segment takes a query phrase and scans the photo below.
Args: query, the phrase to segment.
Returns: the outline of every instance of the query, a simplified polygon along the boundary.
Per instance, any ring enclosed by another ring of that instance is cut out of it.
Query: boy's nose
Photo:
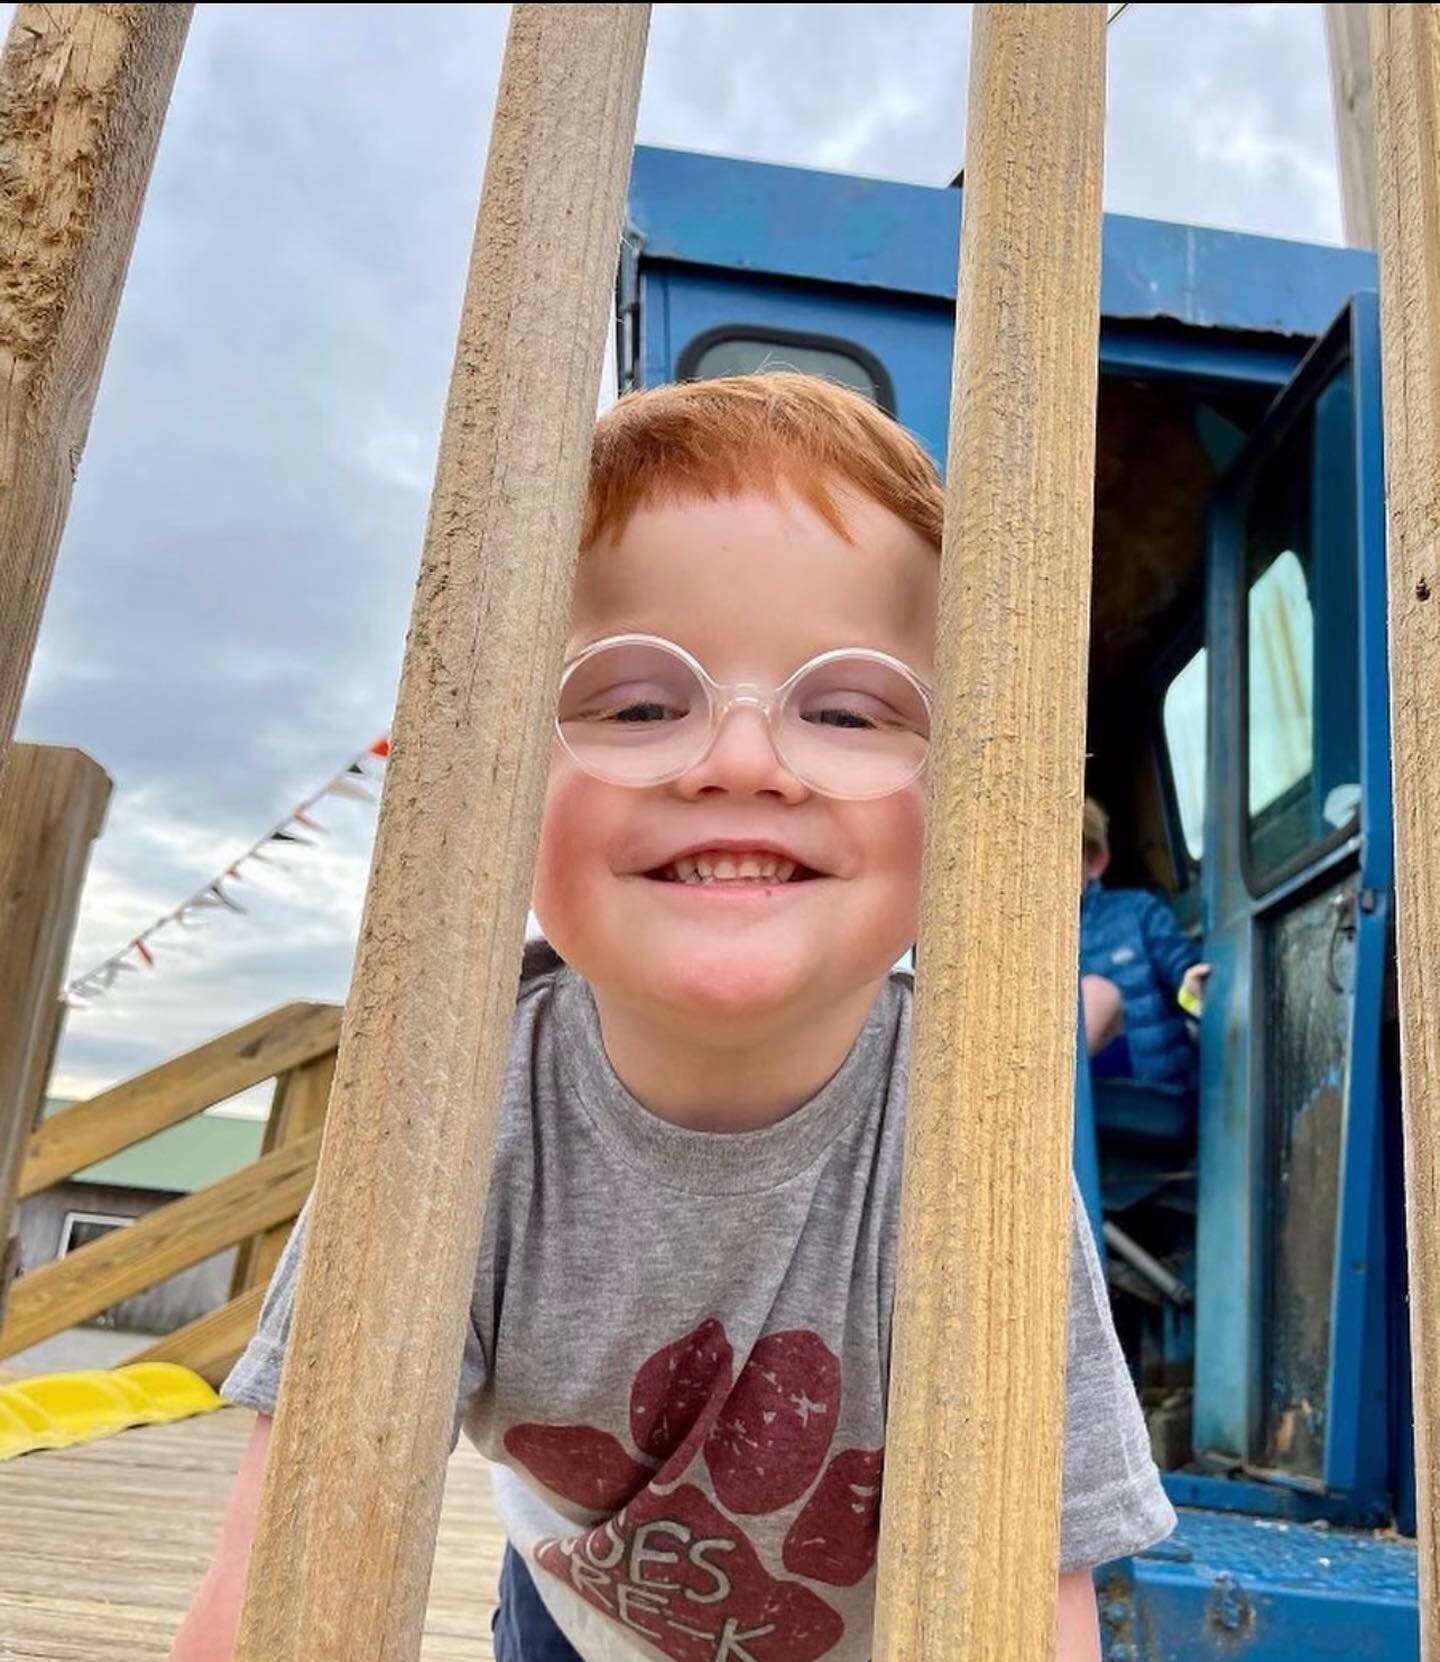
[[[692,798],[713,793],[774,796],[788,802],[801,801],[810,793],[802,781],[787,768],[775,748],[764,712],[749,705],[730,708],[722,719],[707,756],[675,781],[675,789]]]

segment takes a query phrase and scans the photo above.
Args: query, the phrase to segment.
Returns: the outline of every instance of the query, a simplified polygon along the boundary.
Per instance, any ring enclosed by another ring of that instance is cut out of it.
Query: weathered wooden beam
[[[1373,84],[1368,6],[1364,4],[1328,4],[1324,7],[1344,235],[1348,245],[1369,248],[1376,246],[1376,165]]]
[[[336,1006],[297,1002],[280,1008],[44,1120],[31,1135],[18,1186],[22,1198],[62,1181],[81,1170],[254,1085],[336,1050],[342,1013]]]
[[[0,772],[7,753],[117,307],[159,134],[192,9],[178,4],[18,4],[0,62],[0,465]]]
[[[297,1215],[312,1184],[320,1137],[314,1133],[202,1189],[158,1208],[128,1226],[113,1230],[62,1258],[21,1276],[13,1285],[0,1338],[0,1358],[11,1355],[66,1329],[255,1233]]]
[[[13,1261],[12,1218],[25,1146],[41,1109],[59,1025],[61,982],[92,844],[100,829],[111,787],[105,772],[81,751],[53,746],[21,745],[13,749],[8,767],[0,775],[0,1316],[4,1309],[8,1280],[6,1264]]]
[[[649,14],[648,5],[564,4],[513,8],[399,701],[373,865],[236,1650],[238,1662],[406,1662],[418,1655],[497,1108],[509,1036],[603,353]]]
[[[278,1081],[262,1147],[262,1154],[284,1146],[302,1136],[322,1130],[335,1071],[335,1055],[331,1053],[289,1071]],[[287,1221],[240,1245],[231,1284],[232,1299],[252,1287],[265,1287],[273,1273],[292,1228]]]
[[[979,4],[974,16],[937,663],[938,724],[932,750],[883,1507],[874,1655],[886,1662],[1049,1662],[1053,1655],[1070,1197],[1070,1150],[1096,398],[1105,6]]]
[[[264,1286],[256,1285],[232,1298],[226,1303],[175,1330],[129,1358],[128,1362],[169,1362],[190,1368],[217,1388],[243,1351],[255,1329],[264,1294]]]
[[[1440,821],[1440,752],[1435,731],[1440,699],[1440,4],[1392,4],[1371,6],[1377,137],[1377,199],[1388,521],[1388,611],[1397,942],[1418,1534],[1421,1655],[1425,1662],[1440,1660],[1440,1229]]]

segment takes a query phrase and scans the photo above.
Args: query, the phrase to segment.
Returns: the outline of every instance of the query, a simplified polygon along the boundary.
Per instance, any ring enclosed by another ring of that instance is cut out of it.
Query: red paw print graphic
[[[678,1662],[817,1662],[841,1640],[846,1626],[840,1614],[803,1581],[848,1588],[863,1579],[874,1563],[878,1532],[881,1450],[842,1449],[825,1465],[839,1417],[840,1369],[836,1356],[814,1332],[793,1330],[766,1335],[755,1344],[737,1380],[732,1349],[721,1324],[712,1318],[653,1355],[638,1369],[630,1392],[629,1427],[634,1453],[610,1433],[590,1426],[516,1425],[504,1437],[507,1451],[550,1491],[609,1519],[568,1539],[542,1541],[535,1558],[584,1599]],[[700,1454],[719,1506],[693,1481],[680,1481]],[[808,1494],[782,1539],[779,1517]],[[766,1558],[790,1573],[773,1574]]]

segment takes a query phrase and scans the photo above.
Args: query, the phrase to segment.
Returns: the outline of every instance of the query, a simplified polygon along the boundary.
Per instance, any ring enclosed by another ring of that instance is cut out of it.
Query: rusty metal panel
[[[1349,1014],[1354,952],[1354,910],[1357,879],[1353,876],[1274,919],[1266,930],[1264,1072],[1266,1113],[1270,1131],[1270,1247],[1262,1437],[1264,1464],[1292,1475],[1318,1481],[1323,1477],[1338,1190],[1343,1139]]]

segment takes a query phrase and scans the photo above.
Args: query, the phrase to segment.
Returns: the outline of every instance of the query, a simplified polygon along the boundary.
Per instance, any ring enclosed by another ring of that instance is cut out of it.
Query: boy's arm
[[[270,1416],[258,1415],[231,1489],[214,1557],[171,1647],[166,1662],[229,1662],[233,1651],[266,1462],[271,1425]]]
[[[1153,896],[1147,896],[1141,917],[1142,932],[1152,962],[1168,990],[1173,994],[1179,989],[1187,971],[1201,959],[1203,950],[1200,942],[1186,935],[1180,928],[1168,906]]]
[[[1088,1569],[1060,1574],[1058,1588],[1055,1662],[1100,1662],[1100,1653],[1097,1610],[1092,1578]]]

